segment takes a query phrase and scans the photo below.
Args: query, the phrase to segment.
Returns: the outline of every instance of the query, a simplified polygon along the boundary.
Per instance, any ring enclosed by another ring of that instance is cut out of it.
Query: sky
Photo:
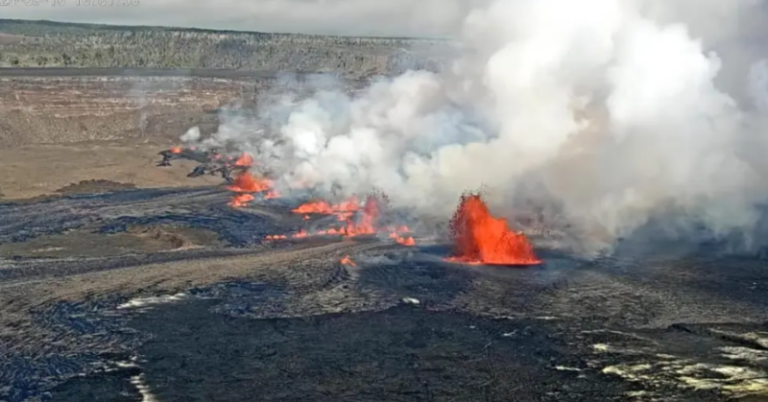
[[[17,5],[2,8],[2,18],[29,19],[42,19],[71,22],[137,25],[156,25],[251,31],[411,37],[447,37],[457,32],[461,22],[473,5],[484,4],[485,0],[243,0],[39,0],[45,3],[36,6],[21,4],[33,0],[16,0]]]

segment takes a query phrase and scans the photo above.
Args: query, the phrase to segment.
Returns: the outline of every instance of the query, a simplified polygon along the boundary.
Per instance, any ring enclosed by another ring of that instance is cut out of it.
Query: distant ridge
[[[273,36],[278,35],[317,37],[358,38],[436,42],[446,41],[448,39],[438,38],[430,38],[387,36],[371,36],[367,35],[361,36],[333,35],[308,34],[302,33],[273,33],[256,31],[227,30],[187,27],[142,25],[120,25],[89,23],[66,22],[60,21],[44,20],[8,19],[0,18],[0,32],[9,33],[29,25],[46,26],[53,30],[70,29],[77,28],[92,31],[162,31],[186,33],[234,34],[242,34],[258,36],[263,35]]]
[[[451,42],[441,39],[392,38],[369,36],[353,37],[349,36],[273,33],[156,26],[136,26],[62,22],[43,20],[0,19],[0,67],[30,68],[34,67],[168,69],[207,69],[274,72],[330,73],[357,77],[398,74],[410,69],[438,70],[451,50]]]

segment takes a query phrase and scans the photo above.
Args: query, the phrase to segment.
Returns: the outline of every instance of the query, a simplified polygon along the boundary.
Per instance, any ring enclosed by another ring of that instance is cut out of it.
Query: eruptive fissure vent
[[[461,201],[451,221],[450,227],[454,245],[454,255],[448,259],[449,261],[473,264],[500,265],[536,265],[542,263],[535,255],[531,244],[525,235],[511,230],[506,219],[494,217],[479,194],[466,194],[461,197]]]
[[[279,192],[273,188],[274,184],[273,181],[265,178],[257,178],[253,176],[249,170],[254,163],[253,157],[248,154],[243,153],[232,165],[246,167],[246,170],[241,171],[234,180],[233,184],[227,187],[228,190],[238,193],[230,202],[229,205],[235,207],[243,207],[255,199],[252,193],[263,193],[262,197],[266,200],[280,197]]]
[[[289,237],[294,238],[303,238],[315,235],[340,235],[346,237],[354,237],[364,235],[375,235],[382,232],[389,232],[388,237],[400,245],[409,246],[415,246],[417,241],[410,235],[411,229],[406,225],[379,227],[379,219],[382,214],[382,210],[388,205],[386,196],[382,194],[372,194],[367,197],[362,207],[357,196],[353,196],[338,204],[333,204],[323,200],[316,200],[307,202],[293,209],[293,213],[303,215],[303,220],[311,220],[309,214],[335,215],[340,225],[322,230],[318,230],[311,233],[303,229]],[[277,234],[265,236],[265,240],[281,240],[286,239],[290,236]]]

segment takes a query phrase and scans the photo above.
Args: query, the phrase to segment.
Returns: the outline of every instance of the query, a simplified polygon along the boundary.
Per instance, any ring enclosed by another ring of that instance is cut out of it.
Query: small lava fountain
[[[357,196],[350,197],[338,204],[333,204],[323,200],[316,200],[305,203],[294,209],[293,213],[302,215],[302,220],[307,221],[311,220],[310,215],[331,215],[336,216],[337,225],[321,230],[308,231],[304,228],[289,236],[285,235],[267,235],[264,240],[282,240],[290,238],[297,239],[314,236],[337,235],[349,238],[368,235],[375,235],[388,231],[388,237],[398,244],[405,246],[412,247],[416,245],[416,241],[413,236],[409,234],[413,231],[406,225],[379,227],[379,219],[382,214],[382,208],[386,206],[386,197],[380,194],[371,194],[365,198],[365,202],[361,205]]]
[[[529,241],[523,233],[517,233],[511,230],[508,223],[505,219],[494,217],[479,194],[466,194],[461,197],[461,201],[451,221],[450,227],[454,245],[453,256],[448,258],[448,261],[468,264],[487,265],[526,266],[542,264],[541,260],[537,258]]]
[[[341,260],[340,258],[340,263],[343,265],[356,266],[356,264],[355,262],[351,260],[349,255],[346,255],[348,256],[344,256]]]
[[[238,174],[232,185],[228,186],[227,189],[238,194],[233,197],[229,204],[230,206],[238,208],[247,206],[249,202],[255,199],[252,193],[263,193],[263,199],[279,198],[279,193],[273,187],[273,183],[270,179],[254,177],[247,169]],[[246,154],[242,154],[238,160],[234,164],[237,166],[245,166],[250,167],[253,163],[253,158]]]

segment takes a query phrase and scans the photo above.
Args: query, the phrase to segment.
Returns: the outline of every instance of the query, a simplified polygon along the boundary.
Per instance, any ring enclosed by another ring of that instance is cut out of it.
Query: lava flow
[[[510,229],[506,220],[492,216],[485,203],[478,194],[464,194],[451,222],[451,232],[454,244],[454,256],[447,259],[450,261],[471,264],[500,265],[536,265],[542,263],[535,255],[531,244],[524,234],[514,232]]]
[[[346,221],[360,208],[358,198],[356,197],[351,197],[340,203],[336,204],[331,204],[323,200],[311,201],[303,204],[293,210],[294,213],[307,215],[310,214],[335,215],[339,221]]]
[[[240,194],[235,195],[228,205],[235,207],[247,206],[247,203],[256,199],[253,195],[247,193],[264,193],[263,198],[268,199],[278,198],[280,195],[278,191],[273,189],[273,182],[268,179],[259,179],[253,176],[250,171],[244,170],[238,174],[233,183],[227,189]],[[234,163],[234,165],[248,167],[252,166],[254,162],[253,158],[249,154],[243,153]]]
[[[229,205],[237,208],[245,206],[247,206],[248,202],[249,202],[254,200],[254,196],[250,194],[244,193],[243,194],[239,194],[234,197],[233,198],[230,202]]]
[[[339,204],[332,204],[325,201],[314,201],[303,204],[293,210],[294,213],[303,215],[303,220],[310,220],[310,214],[336,215],[338,220],[343,223],[337,227],[314,231],[311,233],[304,229],[290,236],[280,235],[272,235],[266,236],[265,240],[280,240],[289,238],[298,239],[316,235],[320,236],[327,235],[338,235],[346,237],[352,237],[364,235],[374,235],[381,232],[389,232],[389,237],[399,244],[406,246],[415,246],[416,242],[413,237],[404,235],[411,232],[410,228],[404,225],[392,227],[381,228],[377,225],[382,212],[382,202],[377,195],[369,195],[361,208],[357,197],[351,197]]]
[[[415,246],[415,241],[413,237],[411,236],[406,236],[408,237],[401,236],[396,232],[391,232],[389,236],[392,239],[397,243],[406,246]]]
[[[248,202],[252,201],[256,198],[251,193],[257,193],[264,192],[263,199],[268,199],[279,198],[279,193],[275,190],[271,189],[273,182],[267,179],[258,179],[252,176],[250,172],[244,171],[237,176],[232,185],[226,187],[227,189],[240,194],[235,195],[229,203],[230,206],[235,207],[242,207],[247,206]]]
[[[356,264],[352,261],[348,255],[339,260],[342,265],[356,266]]]
[[[234,181],[233,184],[227,187],[230,191],[244,193],[253,193],[266,191],[270,190],[272,186],[272,182],[267,179],[257,179],[250,174],[247,170],[239,174]]]

